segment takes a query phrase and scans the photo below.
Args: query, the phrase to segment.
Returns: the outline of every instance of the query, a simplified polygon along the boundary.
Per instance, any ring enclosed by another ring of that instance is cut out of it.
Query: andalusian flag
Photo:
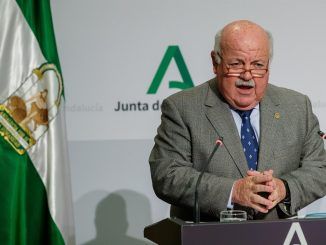
[[[63,102],[63,84],[54,35],[49,0],[0,0],[0,164],[0,244],[75,244],[74,233],[70,179],[67,151]]]

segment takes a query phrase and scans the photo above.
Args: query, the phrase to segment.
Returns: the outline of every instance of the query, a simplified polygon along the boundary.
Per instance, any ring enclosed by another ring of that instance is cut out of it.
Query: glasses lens
[[[228,70],[228,75],[233,76],[239,76],[245,72],[249,71],[250,72],[252,76],[260,77],[264,76],[267,72],[267,69],[253,69],[249,70],[241,69],[232,69],[232,68]]]
[[[252,71],[251,69],[251,74],[254,75],[265,75],[267,71],[266,69],[253,69]]]

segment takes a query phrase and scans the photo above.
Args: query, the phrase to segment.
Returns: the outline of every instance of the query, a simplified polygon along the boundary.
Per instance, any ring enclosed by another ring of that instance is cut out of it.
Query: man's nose
[[[246,81],[248,81],[252,79],[252,75],[250,70],[248,70],[250,69],[246,70],[242,73],[241,73],[240,77],[242,77],[240,78]]]

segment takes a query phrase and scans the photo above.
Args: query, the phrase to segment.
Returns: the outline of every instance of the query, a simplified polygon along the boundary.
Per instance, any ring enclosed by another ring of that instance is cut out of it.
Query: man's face
[[[262,77],[253,77],[251,73],[247,70],[258,67],[268,67],[269,57],[269,45],[266,33],[247,32],[247,33],[235,35],[231,34],[222,39],[221,44],[221,55],[222,60],[219,65],[215,61],[214,52],[212,52],[212,56],[214,69],[218,82],[218,89],[229,104],[236,109],[245,110],[253,109],[261,100],[265,92],[268,82],[269,74],[268,70]],[[242,73],[238,77],[234,76],[227,76],[228,68],[238,66],[239,64],[243,65],[246,71]]]

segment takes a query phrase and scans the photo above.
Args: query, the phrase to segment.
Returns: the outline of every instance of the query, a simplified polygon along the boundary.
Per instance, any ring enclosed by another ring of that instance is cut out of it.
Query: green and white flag
[[[63,85],[55,41],[49,0],[0,0],[0,164],[0,244],[75,244],[74,228],[71,193],[64,114]]]

